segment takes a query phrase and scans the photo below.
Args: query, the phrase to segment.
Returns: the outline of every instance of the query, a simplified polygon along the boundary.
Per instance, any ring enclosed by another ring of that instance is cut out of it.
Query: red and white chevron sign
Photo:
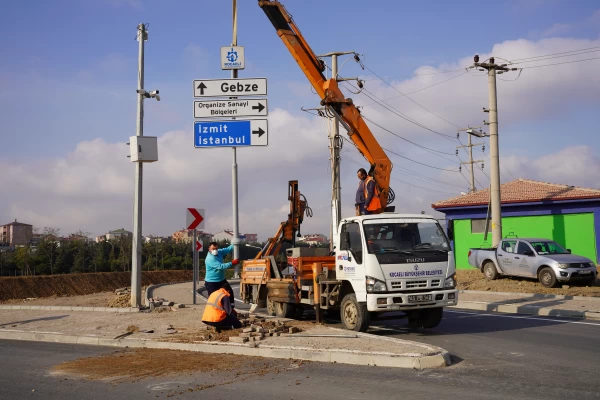
[[[204,221],[205,217],[204,210],[202,209],[191,208],[187,208],[186,213],[186,221],[187,229],[199,229],[197,228],[204,229]]]

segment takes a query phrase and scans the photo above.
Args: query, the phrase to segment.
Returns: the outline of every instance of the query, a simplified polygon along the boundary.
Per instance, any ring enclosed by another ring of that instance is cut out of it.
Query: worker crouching
[[[242,326],[241,322],[237,319],[237,315],[231,304],[232,300],[228,291],[222,288],[215,291],[209,296],[202,319],[205,324],[212,326],[218,329],[228,329],[241,328]]]

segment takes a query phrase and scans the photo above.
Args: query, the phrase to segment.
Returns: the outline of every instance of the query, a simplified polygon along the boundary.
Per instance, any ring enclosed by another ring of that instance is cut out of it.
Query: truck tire
[[[349,330],[361,332],[366,332],[370,324],[370,315],[366,306],[357,302],[355,293],[351,293],[346,295],[342,300],[340,312],[341,320],[345,328]]]
[[[294,305],[293,308],[293,318],[299,320],[303,317],[304,313],[304,307],[300,305]]]
[[[498,273],[495,266],[493,262],[489,261],[485,263],[483,267],[483,271],[484,275],[487,280],[493,280],[497,279],[498,275]]]
[[[277,317],[284,318],[292,318],[293,316],[294,310],[294,306],[293,304],[274,301],[274,308],[275,314]]]
[[[271,316],[275,316],[276,315],[275,310],[275,305],[273,301],[267,296],[267,315]]]
[[[551,288],[555,287],[557,284],[557,279],[552,269],[548,267],[544,267],[539,273],[538,278],[540,282],[544,287]]]
[[[421,310],[421,327],[426,328],[424,329],[429,329],[437,327],[440,323],[443,317],[443,310],[442,306],[437,308],[430,308]]]

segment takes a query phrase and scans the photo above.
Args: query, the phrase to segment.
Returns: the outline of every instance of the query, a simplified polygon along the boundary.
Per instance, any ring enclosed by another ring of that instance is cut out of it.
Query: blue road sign
[[[246,120],[196,121],[194,124],[194,147],[198,148],[221,147],[268,146],[268,125],[266,119],[257,119],[255,120]]]

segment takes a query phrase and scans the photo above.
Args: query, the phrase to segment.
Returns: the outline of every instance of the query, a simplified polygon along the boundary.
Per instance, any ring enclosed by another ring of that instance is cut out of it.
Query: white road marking
[[[539,321],[546,321],[558,323],[571,324],[578,324],[587,325],[600,326],[600,323],[585,322],[577,321],[572,321],[555,319],[536,317],[519,316],[511,315],[493,314],[489,314],[469,312],[465,312],[444,310],[445,313],[452,313],[474,315],[478,316],[497,317],[507,318],[522,319],[532,320]]]

